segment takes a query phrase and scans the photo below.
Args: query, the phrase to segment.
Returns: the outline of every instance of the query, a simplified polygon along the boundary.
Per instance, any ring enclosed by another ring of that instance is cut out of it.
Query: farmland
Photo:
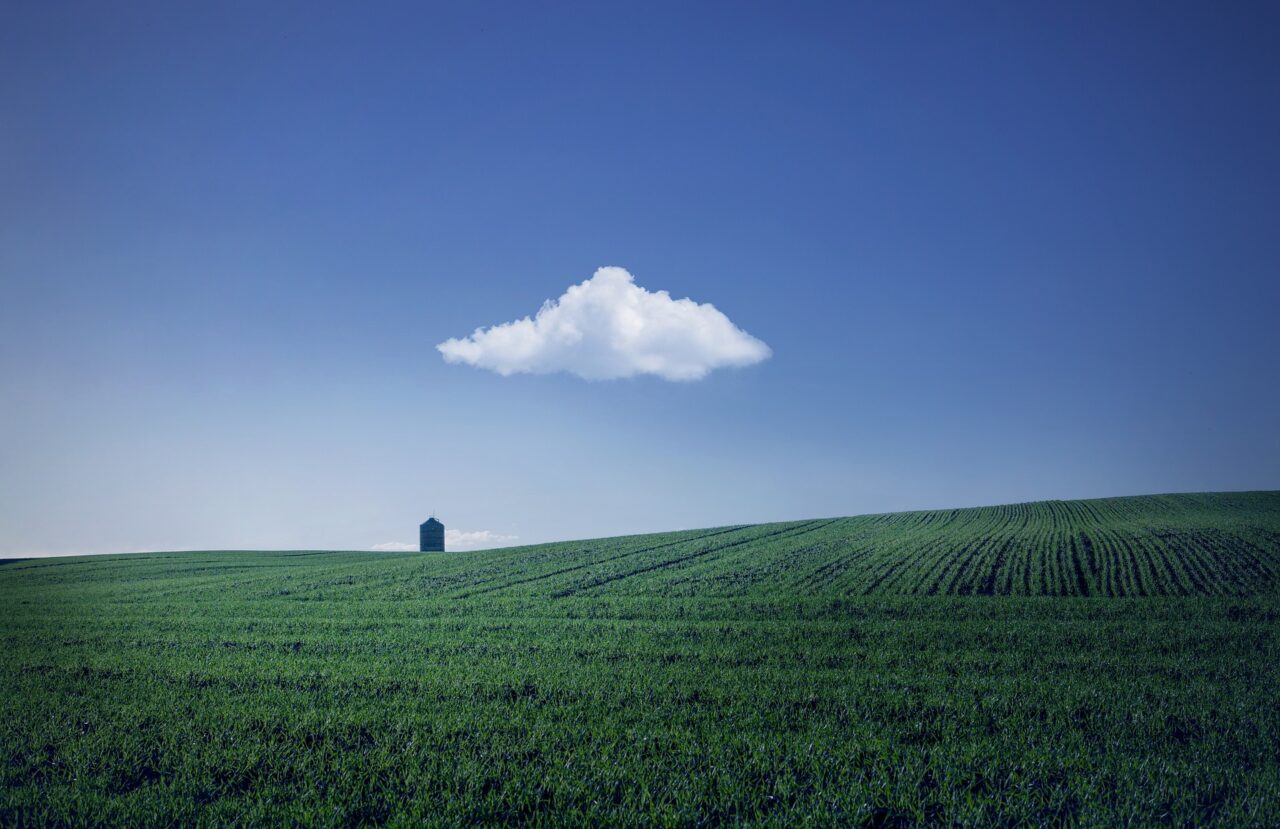
[[[822,519],[549,544],[474,553],[209,552],[21,560],[0,564],[0,824],[412,825],[598,823],[904,826],[913,824],[1280,825],[1280,491],[1135,497]]]

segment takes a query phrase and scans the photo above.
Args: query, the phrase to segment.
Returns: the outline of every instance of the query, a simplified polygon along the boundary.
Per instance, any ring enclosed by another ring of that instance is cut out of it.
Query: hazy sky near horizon
[[[416,525],[434,510],[463,544],[514,543],[880,511],[1171,491],[1280,488],[1280,6],[1265,3],[925,4],[122,4],[19,2],[0,11],[0,556],[201,548],[368,548],[416,542]],[[559,304],[550,318],[519,323],[605,267],[625,268],[647,300],[616,279]],[[518,323],[477,338],[476,328]]]

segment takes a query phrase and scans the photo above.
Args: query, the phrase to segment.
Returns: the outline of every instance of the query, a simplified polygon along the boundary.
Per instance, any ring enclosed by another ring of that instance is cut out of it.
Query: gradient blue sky
[[[356,548],[415,540],[416,526],[433,508],[450,528],[514,536],[523,542],[902,509],[1169,491],[1280,488],[1280,5],[1236,3],[615,4],[138,4],[9,2],[0,21],[0,555],[196,548]],[[678,384],[651,377],[590,383],[565,374],[503,376],[443,361],[434,344],[531,313],[605,264],[627,267],[643,287],[711,303],[774,350],[769,361]]]

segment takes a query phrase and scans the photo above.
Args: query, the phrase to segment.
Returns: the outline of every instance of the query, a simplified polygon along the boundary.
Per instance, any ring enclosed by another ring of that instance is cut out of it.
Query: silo
[[[420,525],[420,552],[441,552],[445,551],[444,533],[445,529],[442,523],[433,516]]]

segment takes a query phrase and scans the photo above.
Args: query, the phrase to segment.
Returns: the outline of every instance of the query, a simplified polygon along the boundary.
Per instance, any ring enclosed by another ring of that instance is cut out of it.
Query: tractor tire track
[[[610,562],[653,551],[684,544],[689,544],[713,537],[752,528],[752,525],[741,525],[702,534],[665,543],[642,548],[581,564],[523,578],[454,595],[452,598],[462,599],[493,592],[516,586],[527,584],[593,567]]]
[[[677,565],[718,552],[758,541],[784,536],[793,538],[820,529],[840,519],[832,519],[824,522],[809,522],[798,528],[794,526],[781,530],[732,542],[677,558],[622,573],[611,575],[586,584],[554,592],[552,596],[556,598],[564,598],[633,576]]]

